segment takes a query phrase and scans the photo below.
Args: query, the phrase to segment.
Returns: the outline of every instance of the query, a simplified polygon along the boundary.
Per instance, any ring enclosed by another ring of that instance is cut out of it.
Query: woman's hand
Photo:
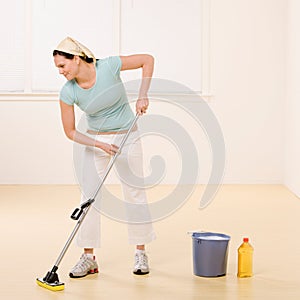
[[[103,143],[98,144],[100,145],[96,145],[96,147],[101,149],[107,153],[107,154],[111,155],[115,155],[119,151],[119,147],[113,144]]]
[[[149,104],[149,102],[148,97],[141,97],[143,98],[139,98],[136,103],[136,112],[140,115],[144,114],[148,108]]]

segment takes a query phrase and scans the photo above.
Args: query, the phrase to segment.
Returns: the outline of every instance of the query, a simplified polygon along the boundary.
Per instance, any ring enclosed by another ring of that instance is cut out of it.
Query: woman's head
[[[68,37],[61,41],[57,48],[53,52],[54,61],[56,66],[59,70],[59,73],[65,76],[68,81],[75,78],[79,70],[79,65],[81,61],[90,64],[96,62],[96,58],[90,50],[81,44],[77,41],[69,37]]]
[[[60,53],[59,55],[61,55],[65,56],[65,54],[69,54],[76,55],[80,57],[84,60],[89,63],[92,62],[96,63],[96,59],[93,53],[86,47],[82,44],[80,43],[76,40],[70,37],[66,37],[68,38],[63,39],[56,48],[53,53],[54,56]]]

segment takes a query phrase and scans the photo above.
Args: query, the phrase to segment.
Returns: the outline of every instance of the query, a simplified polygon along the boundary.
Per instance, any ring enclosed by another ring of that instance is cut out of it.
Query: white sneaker
[[[98,273],[98,265],[95,259],[95,256],[93,259],[87,256],[89,255],[86,254],[82,254],[79,261],[77,263],[71,270],[69,274],[70,277],[73,278],[80,278],[85,276],[89,274],[93,274]]]
[[[146,254],[144,253],[136,253],[135,256],[135,260],[133,273],[137,275],[145,275],[149,273],[148,258]]]

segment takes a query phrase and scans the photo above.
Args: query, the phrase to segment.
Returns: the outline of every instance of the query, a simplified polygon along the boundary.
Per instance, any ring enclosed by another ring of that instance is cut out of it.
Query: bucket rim
[[[229,235],[221,233],[209,232],[193,232],[192,234],[192,238],[197,239],[201,239],[209,241],[215,241],[213,242],[220,241],[228,241],[232,238]],[[205,239],[205,237],[209,237],[210,236],[217,236],[223,238],[221,239]]]

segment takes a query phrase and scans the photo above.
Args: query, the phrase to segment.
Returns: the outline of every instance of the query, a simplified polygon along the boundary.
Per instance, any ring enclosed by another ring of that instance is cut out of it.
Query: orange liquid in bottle
[[[238,271],[237,276],[240,278],[249,277],[253,276],[253,253],[254,249],[253,248],[249,243],[249,239],[248,238],[244,238],[242,243],[238,249]]]

